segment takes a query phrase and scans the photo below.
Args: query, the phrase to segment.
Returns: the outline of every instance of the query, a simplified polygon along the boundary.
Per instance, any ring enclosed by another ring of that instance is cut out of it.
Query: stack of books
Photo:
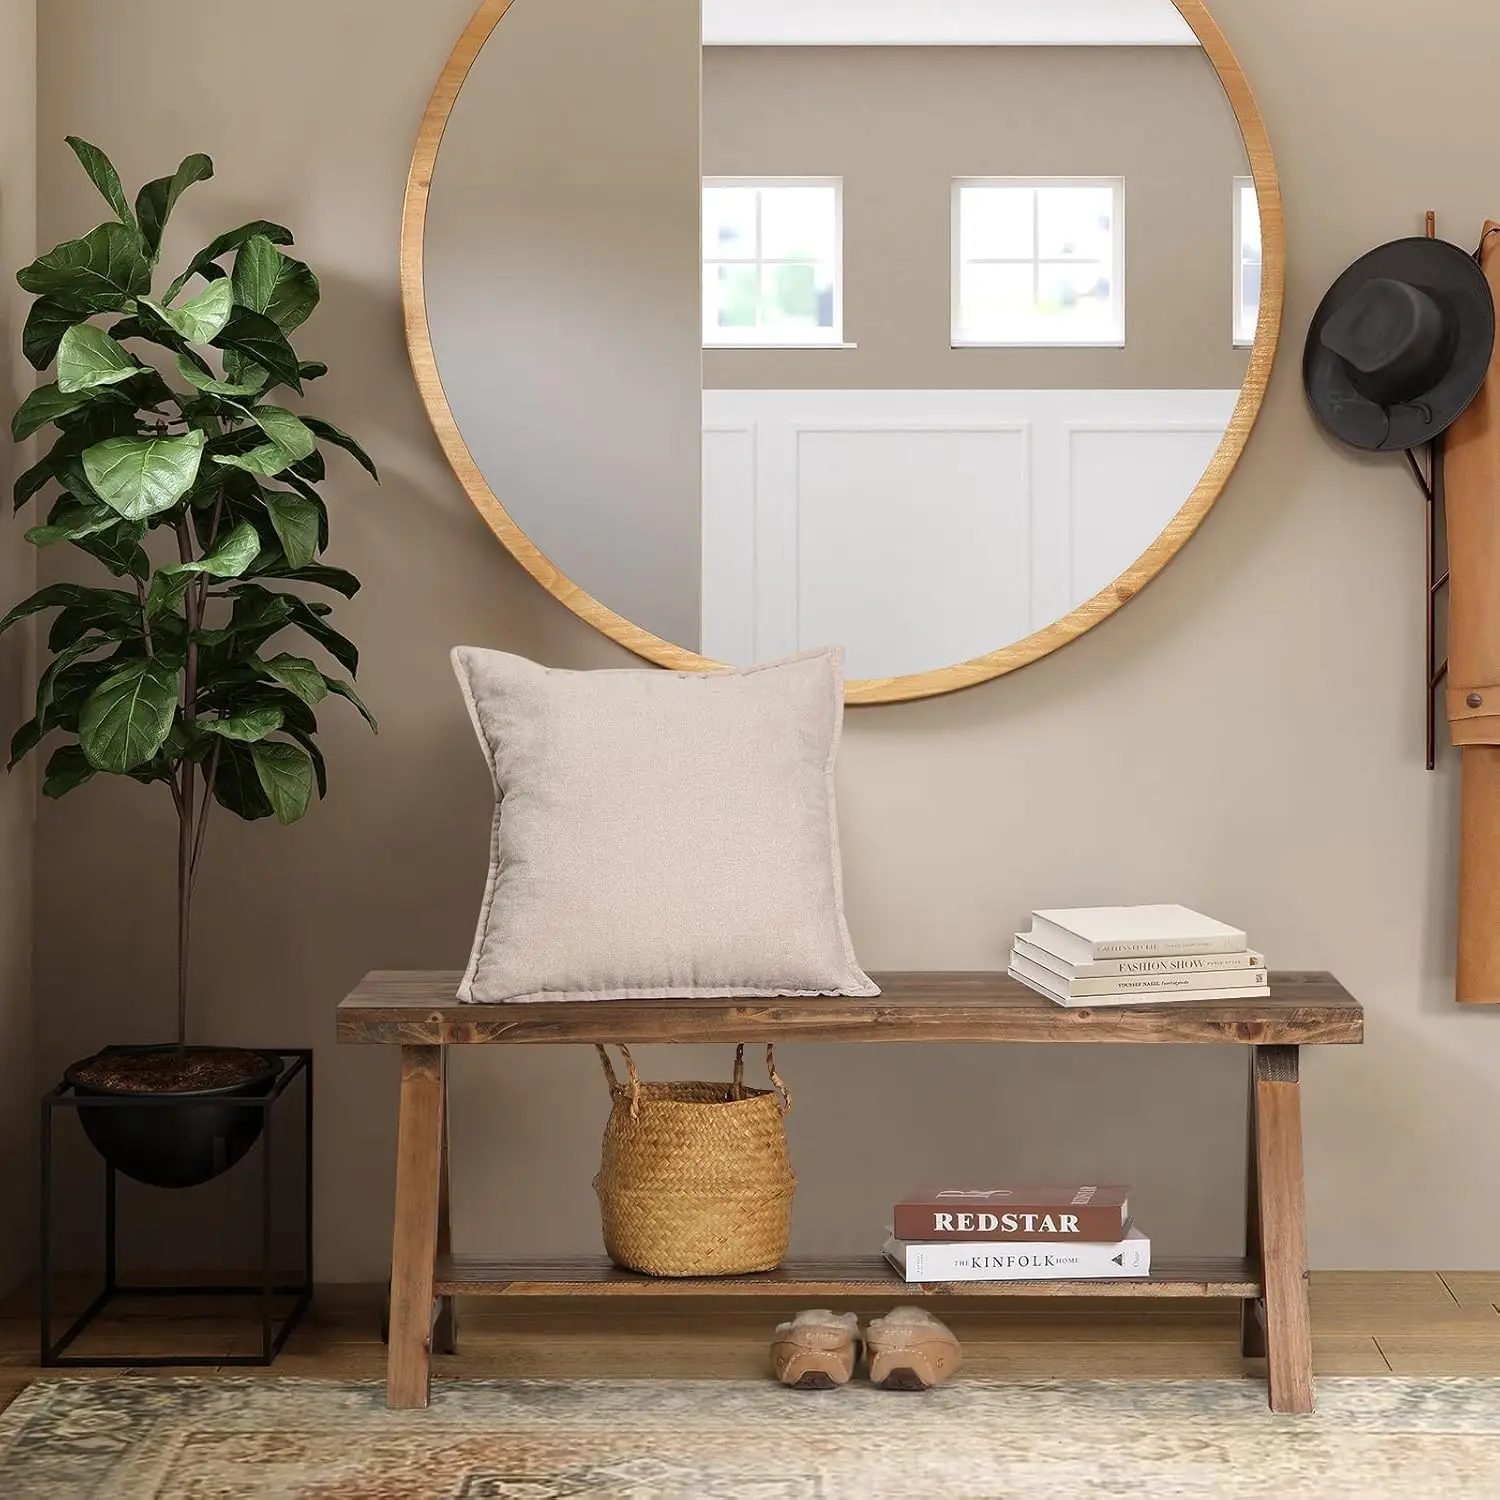
[[[1150,1273],[1150,1239],[1132,1223],[1126,1186],[1046,1186],[985,1189],[922,1189],[908,1195],[895,1207],[893,1227],[883,1249],[886,1259],[908,1283],[1144,1278]]]
[[[1245,932],[1181,906],[1159,905],[1035,911],[1031,931],[1016,936],[1009,963],[1009,975],[1063,1006],[1092,1007],[1244,999],[1268,993],[1268,977],[1263,955],[1250,949]]]

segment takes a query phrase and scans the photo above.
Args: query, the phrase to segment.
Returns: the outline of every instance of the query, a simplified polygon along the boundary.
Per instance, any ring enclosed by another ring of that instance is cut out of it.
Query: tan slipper
[[[793,1320],[777,1326],[771,1348],[772,1365],[777,1378],[785,1385],[801,1390],[828,1390],[849,1383],[861,1353],[857,1317],[853,1314],[836,1314],[825,1309],[799,1312]]]
[[[871,1383],[888,1390],[915,1391],[926,1390],[944,1381],[958,1369],[962,1361],[961,1349],[955,1336],[944,1324],[921,1307],[901,1307],[870,1323],[866,1334]]]

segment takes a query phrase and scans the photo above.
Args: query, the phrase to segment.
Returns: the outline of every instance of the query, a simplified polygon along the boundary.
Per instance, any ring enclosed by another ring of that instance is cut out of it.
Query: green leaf
[[[261,405],[251,410],[250,415],[266,436],[294,462],[307,457],[315,450],[316,444],[312,431],[291,411],[272,405]]]
[[[165,743],[178,707],[178,672],[165,664],[149,659],[138,660],[107,678],[88,697],[80,714],[79,738],[90,765],[99,770],[121,773],[131,772],[152,759]]]
[[[378,722],[350,684],[340,679],[326,678],[326,685],[330,692],[346,699],[356,708],[372,730],[378,733]]]
[[[55,752],[49,761],[45,771],[42,789],[44,796],[55,799],[63,796],[90,780],[96,774],[96,768],[91,765],[80,745],[65,745]]]
[[[268,371],[276,382],[286,384],[301,392],[300,365],[294,350],[279,327],[268,317],[245,308],[236,307],[225,327],[213,341],[218,346]]]
[[[288,336],[309,318],[320,302],[321,290],[318,278],[308,265],[293,258],[282,256],[282,276],[265,312]]]
[[[312,706],[322,701],[328,694],[327,682],[315,664],[307,659],[283,653],[260,664],[265,673],[274,681],[292,693],[305,704]]]
[[[320,517],[318,508],[299,496],[285,492],[265,491],[262,497],[290,568],[299,569],[309,566],[318,555]]]
[[[205,291],[177,308],[166,307],[147,298],[140,298],[140,304],[163,320],[187,342],[197,344],[210,344],[226,326],[233,308],[233,294],[228,281],[214,281]]]
[[[252,235],[237,250],[232,275],[234,301],[258,313],[265,314],[280,280],[282,253],[265,235]]]
[[[44,489],[54,476],[55,462],[54,456],[50,453],[18,476],[13,487],[14,508],[17,512],[28,500]]]
[[[312,762],[315,774],[317,795],[321,800],[327,796],[327,782],[326,763],[323,755],[310,733],[288,726],[287,732],[304,750]]]
[[[154,368],[143,367],[136,375],[111,390],[110,395],[116,395],[128,401],[133,419],[139,411],[154,411],[170,403],[176,405],[176,394]],[[130,435],[139,430],[137,422],[132,421],[129,432],[120,435]],[[165,411],[162,415],[167,420],[178,420]]]
[[[179,570],[170,572],[162,568],[151,579],[146,600],[147,613],[154,624],[169,615],[177,613],[194,578],[191,572]]]
[[[142,338],[180,354],[191,353],[191,345],[166,317],[164,307],[143,297],[136,303],[136,315],[115,325],[109,332],[118,339]]]
[[[215,720],[199,719],[199,728],[205,732],[243,743],[257,742],[282,729],[285,714],[275,709],[259,709]]]
[[[134,229],[120,223],[105,223],[80,238],[59,245],[18,273],[17,280],[24,290],[88,312],[118,311],[124,309],[136,298],[150,291],[151,268]]]
[[[91,485],[101,498],[127,520],[141,520],[171,508],[190,489],[196,479],[206,438],[200,430],[175,438],[113,438],[89,448],[82,455],[84,469]]]
[[[24,534],[27,541],[38,547],[45,547],[62,542],[72,542],[95,535],[119,524],[121,518],[107,506],[97,505],[93,506],[65,498],[59,502],[45,525],[29,528]]]
[[[347,570],[318,564],[297,568],[292,568],[284,564],[279,567],[264,569],[261,576],[274,577],[289,581],[306,583],[331,589],[347,598],[353,598],[362,586],[359,580]]]
[[[94,589],[87,601],[65,607],[55,618],[48,636],[48,649],[54,652],[64,652],[90,633],[98,632],[103,638],[114,641],[139,639],[142,634],[138,601],[135,596],[120,590]]]
[[[39,745],[47,732],[36,718],[32,718],[20,726],[13,735],[10,744],[10,757],[7,769],[12,770],[33,750]]]
[[[54,383],[38,387],[29,394],[12,418],[11,428],[13,439],[19,443],[49,423],[55,422],[88,404],[91,399],[91,393],[65,393]]]
[[[244,453],[215,456],[214,462],[219,465],[238,469],[244,472],[265,477],[275,477],[287,469],[292,461],[287,458],[283,450],[272,444],[262,444]]]
[[[195,153],[185,158],[171,177],[160,178],[147,183],[136,196],[136,209],[141,237],[148,254],[154,262],[158,256],[164,229],[177,200],[187,188],[214,175],[213,163],[208,156]]]
[[[78,640],[58,651],[38,681],[35,700],[36,713],[33,722],[36,728],[35,740],[39,741],[62,717],[58,703],[60,690],[68,679],[71,668],[85,657],[111,643],[102,638]],[[88,663],[98,681],[109,674],[109,665],[103,662]]]
[[[235,302],[269,317],[287,335],[307,319],[316,306],[320,295],[318,280],[306,264],[287,257],[265,236],[257,235],[247,240],[238,250],[233,273]]]
[[[122,223],[134,228],[136,224],[116,169],[104,152],[81,138],[71,135],[64,138],[74,152],[91,180]]]
[[[229,811],[248,822],[272,816],[273,809],[263,790],[249,749],[230,741],[220,741],[220,752],[213,783],[213,794],[216,800]]]
[[[219,236],[195,256],[185,271],[169,287],[163,299],[165,303],[170,303],[194,275],[220,277],[225,273],[213,264],[230,251],[236,249],[252,237],[262,236],[277,244],[290,244],[294,240],[291,231],[282,226],[264,221],[254,221]]]
[[[255,527],[247,522],[240,522],[209,553],[189,567],[219,578],[241,577],[261,552],[261,540]]]
[[[326,363],[318,361],[301,362],[300,373],[303,380],[309,382],[326,376],[329,368]]]
[[[239,524],[217,544],[212,552],[197,560],[163,567],[159,575],[185,575],[203,573],[222,578],[240,577],[259,554],[261,546],[259,535],[249,522]]]
[[[329,611],[327,605],[313,604],[295,597],[292,600],[290,621],[322,646],[352,674],[358,671],[359,651],[351,641],[325,623],[323,618]],[[330,691],[336,690],[330,680]]]
[[[130,575],[144,582],[150,575],[150,560],[141,544],[147,529],[144,521],[133,522],[120,520],[113,529],[75,540],[75,545],[104,564],[115,577]]]
[[[288,472],[286,479],[288,483],[293,483],[293,476],[308,481],[312,484],[322,482],[326,476],[326,466],[321,452],[314,452],[305,459],[300,461]]]
[[[311,800],[315,779],[312,761],[301,749],[289,744],[275,742],[252,744],[251,755],[260,784],[279,822],[287,826],[305,815]]]
[[[63,394],[72,394],[127,380],[142,372],[141,368],[126,349],[101,329],[91,323],[80,323],[68,329],[61,339],[58,355],[58,389]]]
[[[176,366],[183,379],[200,391],[206,394],[225,397],[242,397],[253,396],[263,390],[270,377],[268,373],[262,370],[257,371],[255,378],[241,383],[219,380],[207,375],[186,356],[179,354],[176,359]]]
[[[32,304],[22,331],[21,341],[23,356],[38,370],[42,370],[56,357],[61,340],[66,331],[89,315],[87,311],[73,308],[51,298],[41,297]]]
[[[68,653],[60,654],[44,674],[37,693],[38,717],[45,732],[58,727],[76,734],[82,709],[93,689],[119,669],[126,659],[117,652],[102,659],[80,659],[110,643],[85,641],[79,643]]]
[[[333,424],[314,417],[302,417],[304,422],[318,438],[336,445],[348,451],[372,477],[379,483],[379,473],[373,461],[359,443],[348,434]]]
[[[249,414],[270,441],[245,453],[216,457],[215,462],[265,477],[273,477],[308,457],[315,451],[316,441],[312,432],[295,414],[277,406],[258,406]]]
[[[14,607],[0,621],[0,636],[20,620],[50,608],[61,608],[89,603],[100,591],[72,583],[53,583],[42,588]]]

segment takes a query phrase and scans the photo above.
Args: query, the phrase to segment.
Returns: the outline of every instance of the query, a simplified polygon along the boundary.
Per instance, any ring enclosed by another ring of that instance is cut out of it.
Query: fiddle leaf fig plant
[[[43,793],[59,798],[103,773],[166,789],[178,818],[178,1046],[186,1044],[191,900],[213,805],[241,818],[296,822],[327,789],[316,711],[329,696],[343,698],[376,727],[349,681],[297,650],[295,632],[354,676],[357,648],[329,623],[325,591],[352,598],[359,580],[320,560],[328,542],[328,515],[320,491],[327,447],[342,449],[378,480],[375,464],[355,440],[336,426],[282,404],[326,373],[326,365],[301,360],[290,339],[319,304],[319,282],[310,267],[284,252],[292,233],[275,223],[254,221],[214,238],[158,295],[155,291],[163,232],[181,193],[214,174],[208,156],[192,154],[170,175],[145,184],[131,204],[107,155],[73,136],[67,141],[115,217],[42,256],[18,274],[20,286],[35,297],[21,337],[24,355],[39,372],[55,364],[54,378],[29,394],[11,421],[16,442],[52,428],[48,450],[14,484],[16,508],[36,500],[46,516],[25,535],[39,549],[65,545],[85,553],[115,580],[113,587],[54,581],[17,604],[0,621],[0,633],[33,614],[53,612],[33,716],[11,740],[11,767],[48,739],[62,738],[45,765]]]

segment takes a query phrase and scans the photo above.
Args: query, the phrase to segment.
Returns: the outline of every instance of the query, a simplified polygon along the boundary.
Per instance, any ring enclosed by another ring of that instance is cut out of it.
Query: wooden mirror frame
[[[1009,674],[1067,645],[1115,613],[1163,570],[1198,529],[1237,465],[1263,405],[1280,338],[1286,275],[1285,221],[1279,179],[1265,124],[1243,69],[1203,0],[1173,0],[1203,47],[1228,96],[1244,140],[1259,201],[1263,246],[1262,289],[1257,332],[1240,396],[1221,445],[1189,499],[1148,549],[1107,587],[1062,618],[1014,644],[964,662],[916,674],[848,681],[845,694],[848,704],[891,703],[941,695]],[[432,176],[452,109],[471,66],[514,0],[482,0],[445,64],[424,114],[411,164],[404,205],[401,250],[401,285],[408,348],[416,380],[434,431],[459,482],[498,539],[547,592],[609,638],[652,663],[677,671],[707,671],[723,665],[661,638],[616,613],[573,582],[538,549],[489,486],[461,434],[445,394],[432,345],[424,285],[424,240]]]

